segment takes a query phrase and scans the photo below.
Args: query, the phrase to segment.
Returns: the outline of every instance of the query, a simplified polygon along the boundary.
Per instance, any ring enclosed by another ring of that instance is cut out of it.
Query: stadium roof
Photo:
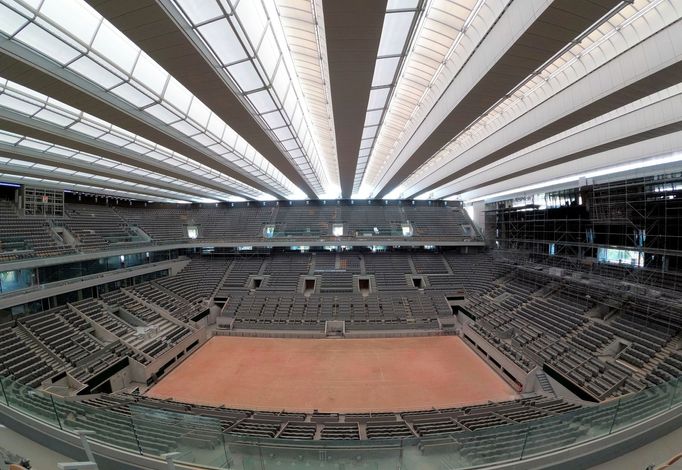
[[[661,158],[677,158],[682,147],[682,4],[677,0],[22,0],[0,0],[0,179],[92,192],[98,189],[137,199],[176,201],[211,201],[324,198],[477,198],[578,173]]]

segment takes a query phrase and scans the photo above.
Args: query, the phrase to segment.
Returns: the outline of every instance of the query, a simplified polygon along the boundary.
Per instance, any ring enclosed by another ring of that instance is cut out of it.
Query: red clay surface
[[[149,396],[201,404],[261,410],[340,412],[357,412],[399,410],[419,410],[434,407],[448,407],[517,398],[518,394],[456,336],[372,339],[290,339],[223,337],[219,336],[212,339],[147,392]]]

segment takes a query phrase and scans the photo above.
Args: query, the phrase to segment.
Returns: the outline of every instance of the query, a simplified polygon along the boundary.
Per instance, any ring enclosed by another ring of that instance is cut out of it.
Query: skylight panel
[[[265,86],[252,61],[245,61],[231,66],[227,68],[228,72],[232,75],[235,81],[240,88],[242,92],[248,92],[256,90]]]
[[[136,88],[127,83],[124,83],[114,88],[110,91],[126,101],[134,105],[139,108],[146,106],[150,104],[154,101],[150,96],[148,96]]]
[[[203,1],[190,1],[183,4],[183,10],[190,22],[197,24],[205,22],[209,20],[217,18],[223,15],[223,11],[214,0],[207,0]],[[229,6],[223,1],[223,6],[229,8]]]
[[[100,140],[102,140],[117,146],[121,147],[125,145],[128,141],[113,134],[109,133],[104,133],[100,138]]]
[[[100,24],[101,20],[89,8],[85,8],[82,3],[76,0],[45,0],[41,7],[41,11],[49,18],[59,24],[84,43],[90,43]]]
[[[410,31],[410,27],[414,18],[415,11],[404,11],[402,12],[387,13],[385,16],[378,51],[378,56],[400,55],[403,51]]]
[[[228,65],[241,60],[247,59],[247,54],[241,46],[238,37],[226,19],[221,19],[198,27],[198,30],[208,44],[224,66]],[[183,2],[183,5],[187,3],[194,3],[190,1],[188,2]]]
[[[29,24],[19,31],[14,37],[17,40],[40,52],[42,54],[62,65],[66,64],[80,55],[78,51],[38,26],[34,24]]]
[[[384,86],[389,85],[393,82],[400,60],[400,57],[389,57],[387,58],[382,58],[377,60],[375,67],[372,83],[372,87]]]
[[[208,132],[206,125],[211,120],[213,134],[219,139],[229,127],[221,120],[212,120],[213,113],[130,40],[82,0],[38,2],[32,5],[21,3],[17,0],[0,0],[4,9],[10,8],[12,13],[6,16],[15,23],[19,14],[27,24],[14,38],[4,35],[5,39],[12,41],[16,40],[60,65],[65,66],[85,79],[116,95],[139,112],[143,112],[151,105],[159,104],[145,114],[159,120],[158,126],[170,124],[177,128],[177,122],[186,122],[185,133],[178,132],[175,137],[216,159],[229,158],[232,164],[241,159],[249,159],[247,154],[234,152],[224,153],[225,157],[213,154],[201,144],[207,140],[203,134]],[[263,167],[254,167],[251,176],[263,181],[265,185],[282,194],[299,190],[276,168],[266,172]],[[208,0],[205,5],[194,5],[187,8],[191,11],[189,16],[195,19],[212,10]],[[238,40],[227,44],[227,53],[237,52],[240,60],[248,57]],[[197,114],[187,115],[189,103],[197,101],[196,108],[204,108]],[[244,15],[258,15],[257,8],[243,6]],[[73,25],[73,18],[83,15],[83,24]],[[187,133],[191,127],[198,128],[196,132]],[[216,27],[206,22],[207,29]],[[235,140],[245,141],[238,135]],[[58,6],[64,10],[54,12]],[[224,47],[226,43],[222,41],[219,47]],[[242,148],[250,148],[247,142]],[[221,9],[212,8],[213,13]],[[31,58],[28,52],[21,52]],[[7,31],[12,29],[8,23]]]
[[[405,9],[416,8],[412,38],[407,36],[400,53],[404,55],[403,64],[398,66],[399,73],[386,86],[386,96],[375,97],[388,102],[382,103],[371,94],[368,109],[384,109],[384,113],[374,146],[370,154],[356,170],[353,192],[358,195],[362,187],[363,196],[367,194],[367,188],[375,188],[384,171],[390,167],[389,162],[396,157],[399,151],[438,100],[456,74],[506,8],[509,0],[431,0],[425,3],[407,0],[388,1],[387,15],[394,15]],[[391,29],[386,29],[387,34],[391,33]]]
[[[325,142],[324,149],[327,153],[321,154],[322,148],[317,141],[305,142],[306,134],[310,135],[311,122],[316,122],[309,109],[300,109],[306,103],[300,81],[295,72],[293,48],[284,32],[285,28],[275,6],[276,0],[270,0],[264,4],[260,1],[227,1],[220,3],[227,8],[237,5],[232,14],[223,14],[218,17],[212,17],[217,11],[213,9],[213,2],[206,7],[212,10],[208,13],[192,11],[196,6],[191,0],[173,0],[178,12],[177,18],[187,22],[197,36],[194,42],[203,42],[212,53],[216,67],[221,67],[228,84],[247,101],[257,119],[284,151],[289,160],[294,163],[316,193],[321,194],[331,175],[336,180],[338,176],[335,154],[335,146],[329,144],[329,122],[331,113],[327,115],[327,134],[318,133]],[[273,129],[289,126],[294,142],[284,142]],[[271,120],[261,116],[278,110],[282,112],[283,122],[276,122],[276,128],[271,127]],[[308,18],[310,3],[305,0],[296,4],[301,17]],[[314,33],[311,38],[318,54],[324,53]],[[306,159],[296,162],[291,153],[303,151]],[[304,117],[296,119],[298,126],[292,126],[296,113]],[[238,165],[242,168],[250,168],[252,165]],[[324,88],[324,82],[319,82],[320,88]],[[202,22],[208,15],[212,18]]]
[[[59,113],[54,112],[46,109],[42,109],[33,116],[60,126],[65,127],[74,122],[73,120]]]
[[[668,10],[670,2],[666,0],[653,0],[651,1],[637,1],[632,4],[626,5],[617,13],[604,21],[583,38],[570,44],[546,64],[543,69],[532,74],[509,93],[510,97],[502,99],[475,123],[450,141],[444,148],[407,178],[404,183],[405,188],[416,192],[425,186],[425,178],[431,177],[443,163],[435,164],[434,160],[448,153],[448,161],[458,157],[469,148],[549,98],[592,72],[602,65],[655,33],[662,28],[680,18],[680,10]],[[634,30],[636,34],[630,34],[630,30]]]
[[[135,47],[133,43],[109,23],[104,20],[92,44],[92,49],[103,57],[107,58],[112,63],[127,74],[131,73],[140,51]]]
[[[8,108],[22,113],[31,116],[41,109],[39,106],[27,102],[27,101],[16,98],[9,95],[4,92],[0,97],[0,106]]]
[[[161,94],[168,78],[168,73],[145,53],[141,52],[137,60],[133,73],[133,77],[152,91],[158,96]]]
[[[8,36],[14,35],[20,28],[28,22],[25,18],[12,10],[3,5],[0,4],[0,31]]]
[[[82,133],[94,138],[97,138],[105,134],[106,132],[102,130],[89,125],[85,124],[81,122],[78,122],[69,127],[73,130]]]

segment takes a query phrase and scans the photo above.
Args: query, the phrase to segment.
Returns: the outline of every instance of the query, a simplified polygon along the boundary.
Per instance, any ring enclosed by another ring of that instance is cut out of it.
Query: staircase
[[[556,396],[556,392],[555,392],[544,371],[538,370],[536,372],[536,376],[541,389],[545,393],[552,396]]]

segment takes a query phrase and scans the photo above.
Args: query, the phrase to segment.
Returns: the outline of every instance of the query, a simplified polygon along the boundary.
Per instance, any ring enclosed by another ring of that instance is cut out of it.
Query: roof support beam
[[[679,61],[595,101],[529,134],[524,136],[509,144],[464,167],[420,191],[419,194],[434,190],[441,186],[514,153],[597,117],[601,116],[630,103],[655,93],[678,83],[682,82],[682,61]],[[629,143],[625,137],[623,145]],[[413,194],[408,197],[413,197],[417,194]]]
[[[466,192],[472,191],[518,177],[536,172],[548,168],[575,160],[604,152],[658,137],[682,131],[682,120],[669,124],[651,129],[619,139],[599,145],[577,152],[566,155],[546,163],[530,166],[520,171],[513,172],[501,177],[495,178],[482,183],[467,187],[460,188],[453,192],[449,192],[442,195],[442,199]]]
[[[618,0],[554,0],[481,78],[389,180],[377,193],[376,197],[381,198],[388,194],[458,134],[474,122],[501,98],[563,48],[610,11],[622,2]]]
[[[108,197],[128,197],[138,199],[140,197],[132,195],[135,193],[147,197],[151,200],[163,201],[166,200],[185,200],[191,203],[191,198],[187,197],[180,198],[173,196],[168,196],[150,193],[148,190],[131,187],[122,186],[112,182],[93,179],[82,178],[76,175],[57,174],[46,171],[33,168],[15,168],[0,164],[0,173],[6,171],[11,174],[19,176],[25,176],[33,178],[42,178],[55,181],[62,181],[72,185],[93,186],[116,192],[123,193],[119,196],[113,195],[104,195]],[[52,186],[52,183],[37,183],[41,185]],[[71,189],[67,188],[59,186],[59,189]],[[84,188],[83,191],[90,191]],[[22,184],[26,182],[20,180]],[[10,176],[9,181],[13,180]]]
[[[387,2],[386,0],[323,0],[323,6],[332,101],[335,126],[341,188],[343,198],[350,198],[352,190],[365,117]]]
[[[131,152],[116,147],[107,143],[78,136],[73,133],[68,133],[54,126],[16,114],[11,116],[9,112],[0,112],[0,127],[4,130],[43,141],[117,161],[121,163],[151,171],[181,180],[200,185],[225,193],[240,197],[252,199],[230,188],[207,179],[193,177],[190,173],[180,169],[176,170],[157,163],[154,159],[137,156]]]
[[[0,45],[0,76],[67,104],[179,153],[261,191],[274,195],[282,200],[285,197],[254,178],[248,177],[229,166],[227,162],[212,158],[198,149],[198,144],[194,146],[176,137],[179,132],[164,125],[162,131],[152,117],[141,117],[137,111],[112,94],[103,92],[95,85],[87,82],[68,70],[60,68],[29,50],[7,40],[1,40]],[[238,194],[243,198],[249,195]]]
[[[34,163],[50,165],[69,170],[84,172],[96,175],[126,180],[136,183],[169,190],[199,198],[208,198],[207,194],[199,192],[192,188],[179,187],[165,182],[154,179],[146,178],[142,176],[113,169],[107,169],[103,167],[89,164],[76,160],[66,160],[33,150],[17,147],[6,148],[7,146],[0,144],[0,156],[7,158],[13,158]],[[55,177],[63,176],[60,174]],[[167,197],[163,195],[159,197]]]
[[[175,78],[203,102],[291,181],[311,198],[316,198],[315,193],[298,171],[294,164],[289,161],[256,120],[222,79],[211,62],[209,52],[200,50],[188,37],[191,32],[187,32],[170,17],[160,2],[153,0],[86,0],[90,5],[135,43]]]

